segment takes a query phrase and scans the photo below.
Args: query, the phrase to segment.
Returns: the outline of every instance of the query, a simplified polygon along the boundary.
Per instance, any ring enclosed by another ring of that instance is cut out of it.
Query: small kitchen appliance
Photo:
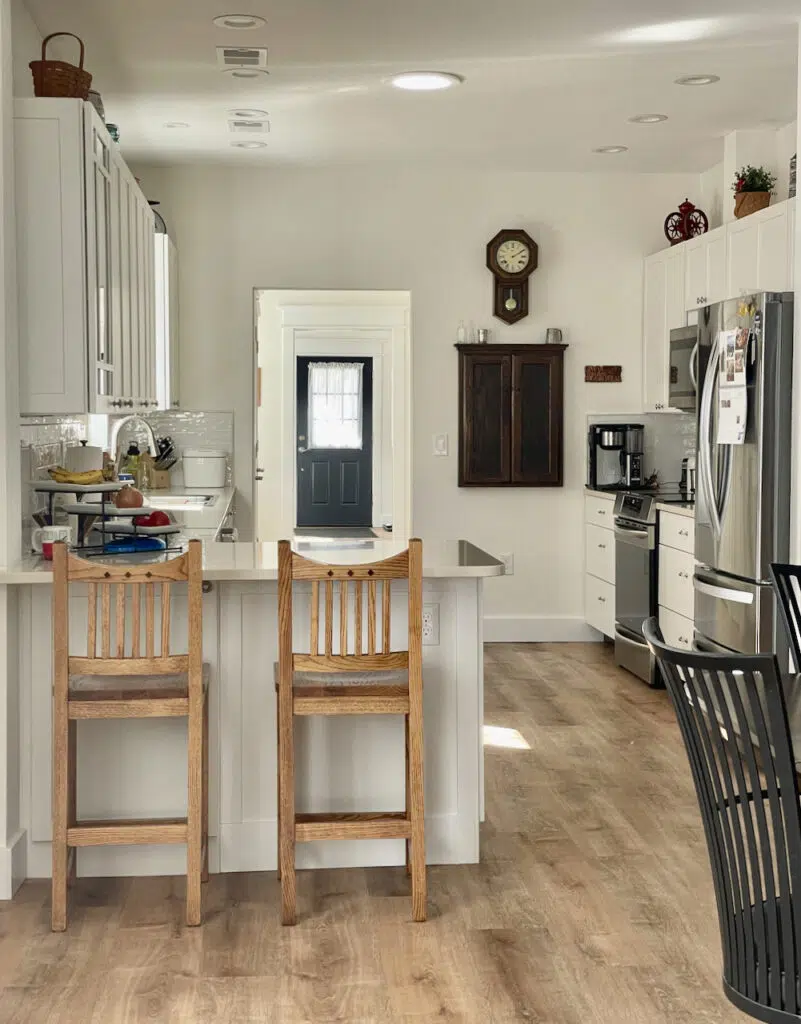
[[[642,487],[645,481],[643,460],[644,428],[643,424],[592,424],[589,429],[588,440],[588,471],[587,484],[591,489],[602,490],[636,489]]]

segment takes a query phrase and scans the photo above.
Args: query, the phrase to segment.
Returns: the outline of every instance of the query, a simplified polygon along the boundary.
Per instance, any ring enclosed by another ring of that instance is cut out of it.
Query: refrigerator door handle
[[[749,605],[754,604],[754,594],[748,592],[711,584],[699,579],[697,576],[693,580],[695,590],[701,593],[714,598]]]
[[[720,521],[716,491],[712,480],[711,467],[710,439],[712,403],[715,377],[719,368],[719,339],[716,337],[712,345],[703,386],[700,404],[698,449],[699,469],[699,485],[704,495],[709,511],[714,536],[720,536]]]

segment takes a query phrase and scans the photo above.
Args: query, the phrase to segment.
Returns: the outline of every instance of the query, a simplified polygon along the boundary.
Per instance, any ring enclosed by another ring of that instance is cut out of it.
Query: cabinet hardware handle
[[[599,596],[598,599],[598,601],[602,603],[606,603],[606,599],[603,597]]]
[[[678,531],[679,535],[679,536],[688,537],[689,535],[689,531],[683,529]]]
[[[690,579],[689,578],[689,574],[681,570],[678,574],[680,578]]]
[[[600,549],[606,549],[606,544],[600,543],[598,545],[599,550]]]
[[[685,637],[679,635],[678,639],[680,643],[689,643],[689,639]]]
[[[606,515],[606,511],[604,510],[597,510],[598,514],[601,515]]]

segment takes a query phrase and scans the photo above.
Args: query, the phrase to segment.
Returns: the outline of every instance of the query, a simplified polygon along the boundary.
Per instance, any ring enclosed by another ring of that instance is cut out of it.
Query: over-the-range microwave
[[[688,411],[694,411],[696,407],[698,355],[698,326],[691,326],[675,329],[670,332],[669,353],[669,386],[668,403],[670,408]]]

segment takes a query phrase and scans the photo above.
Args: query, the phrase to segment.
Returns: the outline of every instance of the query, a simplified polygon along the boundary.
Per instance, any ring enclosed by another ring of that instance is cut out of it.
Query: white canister
[[[184,484],[185,488],[225,488],[228,453],[219,450],[203,449],[185,449],[182,454]]]
[[[103,448],[92,446],[83,443],[79,445],[68,447],[65,456],[66,468],[68,472],[80,473],[95,470],[103,469]]]

